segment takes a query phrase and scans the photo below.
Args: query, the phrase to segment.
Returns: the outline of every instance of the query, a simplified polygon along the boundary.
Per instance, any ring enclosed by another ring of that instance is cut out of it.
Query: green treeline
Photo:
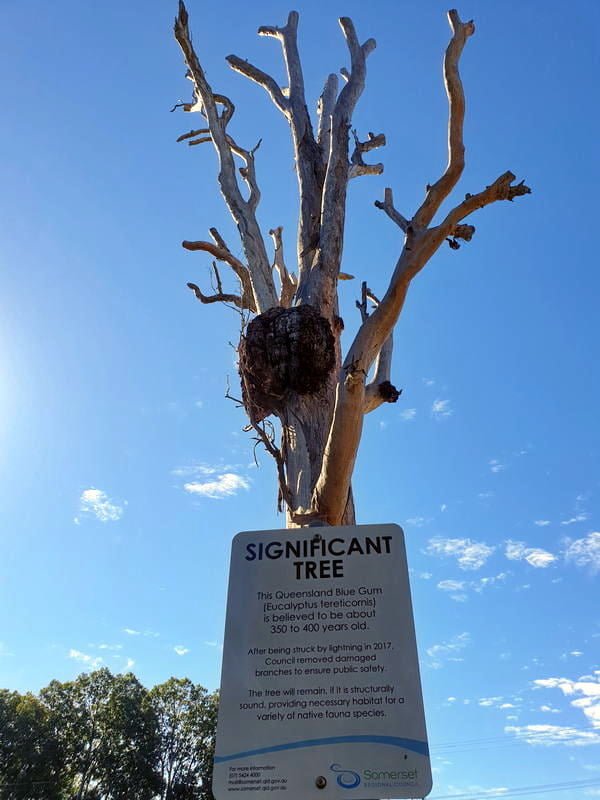
[[[37,695],[0,690],[0,800],[213,800],[210,786],[218,701],[218,696],[184,678],[173,678],[147,691],[132,673],[114,675],[107,669],[101,669],[65,683],[53,681]]]

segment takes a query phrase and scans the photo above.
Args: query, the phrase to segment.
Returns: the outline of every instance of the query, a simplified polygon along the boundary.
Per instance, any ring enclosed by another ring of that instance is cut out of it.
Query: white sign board
[[[233,539],[213,784],[216,799],[263,800],[265,792],[281,800],[337,800],[341,798],[424,798],[431,790],[431,775],[403,533],[397,525],[368,525],[310,528],[240,533]]]

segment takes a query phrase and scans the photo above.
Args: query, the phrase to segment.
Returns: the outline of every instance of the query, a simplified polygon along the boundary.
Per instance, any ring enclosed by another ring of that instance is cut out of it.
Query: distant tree
[[[213,294],[204,294],[197,284],[187,284],[201,303],[221,302],[239,309],[245,321],[238,350],[242,403],[256,437],[276,460],[280,505],[285,505],[289,527],[319,520],[334,525],[355,522],[351,480],[362,432],[364,415],[398,399],[399,392],[391,382],[392,336],[412,281],[444,244],[455,250],[472,239],[476,229],[465,221],[478,210],[497,201],[512,200],[531,191],[508,170],[484,187],[465,194],[455,207],[441,210],[463,173],[465,162],[463,131],[465,99],[458,65],[464,46],[475,30],[473,21],[463,22],[455,9],[447,13],[452,33],[444,58],[444,74],[449,106],[447,167],[437,180],[427,184],[424,199],[414,214],[406,216],[396,208],[390,187],[376,204],[404,234],[404,243],[386,279],[377,267],[383,291],[378,298],[364,281],[358,302],[361,324],[346,354],[342,356],[341,335],[344,325],[339,315],[338,281],[365,267],[357,265],[342,268],[347,196],[351,179],[383,173],[383,164],[366,164],[366,155],[385,144],[385,135],[370,133],[363,141],[352,127],[352,117],[365,85],[368,57],[377,44],[371,38],[361,44],[351,19],[342,16],[339,21],[349,52],[349,68],[342,68],[343,87],[339,91],[337,75],[327,77],[314,121],[307,106],[302,66],[297,43],[298,12],[291,12],[284,27],[262,26],[257,33],[281,43],[287,75],[286,87],[249,61],[230,54],[227,58],[230,68],[263,87],[290,127],[299,191],[299,214],[293,272],[285,267],[282,228],[275,225],[269,232],[274,244],[272,261],[256,214],[260,199],[255,147],[248,149],[235,140],[230,125],[235,109],[231,100],[211,87],[192,42],[186,8],[181,0],[174,28],[193,87],[192,101],[178,105],[203,117],[199,127],[179,137],[193,146],[212,141],[218,156],[218,186],[239,232],[243,256],[237,257],[216,228],[210,228],[211,241],[183,241],[186,250],[207,252],[213,259]],[[224,292],[217,260],[233,270],[240,286],[238,292]],[[279,443],[271,419],[278,420],[282,431]]]
[[[35,696],[29,693],[23,695],[5,690],[0,690],[0,799],[5,800],[61,800],[63,796],[62,761],[57,741],[54,736],[47,709]]]
[[[212,800],[211,777],[217,709],[217,695],[208,693],[201,685],[194,685],[188,678],[172,678],[149,691],[149,702],[156,718],[159,744],[159,769],[163,782],[160,800]]]
[[[69,800],[152,800],[159,788],[159,779],[155,768],[157,755],[156,725],[152,710],[146,701],[147,693],[133,674],[113,676],[107,668],[77,677],[75,681],[64,683],[53,681],[41,693],[41,699],[48,711],[62,755]]]

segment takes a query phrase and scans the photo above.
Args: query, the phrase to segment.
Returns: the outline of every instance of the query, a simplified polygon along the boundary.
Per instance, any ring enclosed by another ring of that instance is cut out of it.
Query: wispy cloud
[[[498,473],[506,469],[506,465],[502,463],[496,459],[491,459],[488,464],[492,473]]]
[[[160,634],[152,630],[148,630],[142,631],[130,628],[122,628],[124,633],[130,636],[142,636],[152,638],[159,638]]]
[[[213,640],[208,640],[210,641],[206,641],[202,642],[207,646],[212,648],[221,649],[223,648],[223,643],[219,641]]]
[[[486,697],[478,699],[478,705],[482,707],[500,707],[504,698],[501,696],[497,696],[493,697]],[[513,705],[509,707],[514,707]]]
[[[400,418],[405,421],[409,421],[413,420],[416,416],[417,412],[417,408],[408,408],[400,411]]]
[[[483,577],[479,579],[470,581],[464,580],[446,579],[438,582],[437,588],[443,591],[450,593],[450,598],[457,602],[465,602],[468,598],[467,592],[471,590],[481,594],[485,589],[498,583],[504,582],[510,573],[503,572],[493,576]]]
[[[496,575],[479,578],[477,581],[472,581],[470,585],[476,592],[480,593],[489,587],[499,583],[503,583],[511,573],[509,572],[501,572]]]
[[[427,655],[432,659],[430,666],[435,669],[440,669],[445,661],[463,661],[461,653],[470,643],[471,640],[469,632],[464,632],[453,637],[449,641],[434,645],[430,647],[426,650]]]
[[[100,657],[95,657],[75,649],[69,649],[68,658],[78,661],[91,669],[98,669],[104,660]]]
[[[175,645],[173,649],[176,654],[180,656],[183,656],[190,652],[189,648],[184,647],[186,646],[180,645]]]
[[[511,734],[531,745],[550,746],[561,744],[574,747],[585,746],[600,743],[600,732],[592,730],[581,730],[574,727],[552,725],[548,724],[532,724],[523,726],[507,726],[503,729],[506,733]]]
[[[79,510],[82,515],[92,516],[102,522],[115,521],[119,520],[123,514],[125,504],[121,506],[113,502],[104,491],[94,488],[84,489],[80,497],[80,505]],[[80,517],[75,517],[74,521],[78,524],[80,523]]]
[[[536,568],[546,568],[557,561],[557,557],[553,554],[541,548],[537,548],[527,547],[525,543],[511,540],[507,540],[506,543],[505,555],[507,559],[517,561],[524,560],[532,566]]]
[[[534,524],[539,527],[545,527],[550,525],[552,521],[544,519],[543,519],[539,519],[534,521]]]
[[[465,581],[449,579],[440,581],[437,585],[437,588],[443,591],[454,592],[463,590],[465,586]]]
[[[448,417],[453,414],[453,410],[450,406],[451,401],[448,399],[438,399],[440,398],[434,400],[431,409],[431,413],[434,418],[440,420]]]
[[[565,520],[562,520],[560,524],[563,526],[567,526],[581,522],[587,521],[590,517],[589,513],[585,512],[580,512],[574,516]]]
[[[203,482],[197,481],[185,483],[183,488],[188,493],[212,499],[220,499],[237,494],[241,490],[247,490],[251,487],[248,479],[236,473],[223,473],[212,480],[208,480]]]
[[[568,541],[565,553],[565,559],[580,567],[589,567],[595,573],[600,571],[600,532],[591,532],[586,537],[572,541]]]
[[[405,524],[414,527],[422,527],[431,521],[430,519],[420,516],[415,516],[405,520]]]
[[[171,474],[178,477],[183,477],[190,478],[211,476],[228,472],[238,469],[239,465],[223,463],[213,465],[202,462],[201,463],[191,464],[177,467],[171,470]]]
[[[460,568],[464,570],[475,570],[481,568],[486,562],[493,552],[495,548],[482,542],[477,542],[468,538],[460,539],[436,537],[430,540],[427,547],[426,552],[431,555],[445,557],[452,557],[456,558]]]

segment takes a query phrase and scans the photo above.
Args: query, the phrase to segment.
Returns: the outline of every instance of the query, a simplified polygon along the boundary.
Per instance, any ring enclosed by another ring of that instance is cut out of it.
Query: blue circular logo
[[[342,788],[347,789],[352,789],[358,787],[361,781],[360,775],[355,771],[343,768],[341,765],[333,763],[330,767],[331,771],[338,773],[336,780],[337,784]]]

